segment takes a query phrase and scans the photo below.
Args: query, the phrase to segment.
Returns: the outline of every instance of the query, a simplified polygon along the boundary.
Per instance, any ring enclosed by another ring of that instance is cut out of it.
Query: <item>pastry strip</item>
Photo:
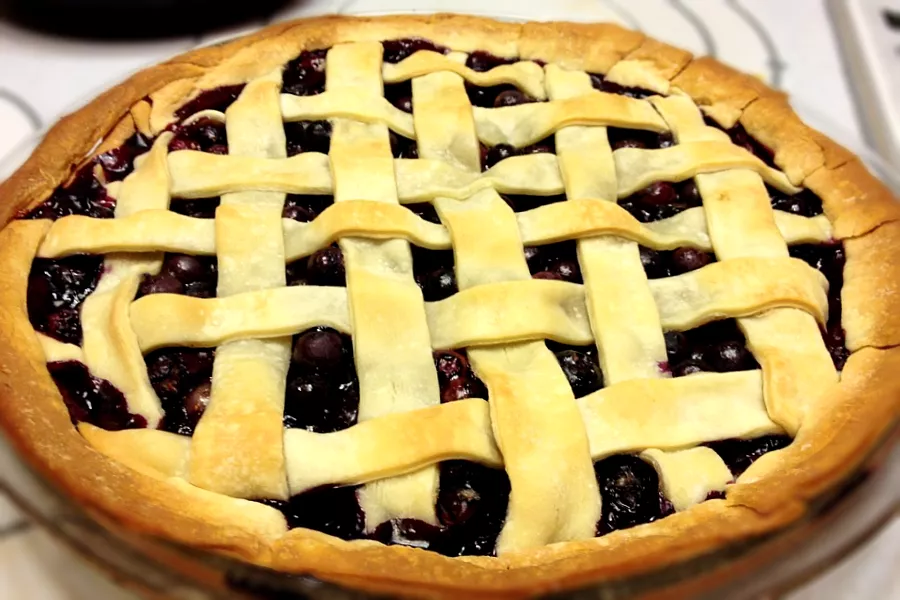
[[[421,292],[413,279],[410,246],[404,239],[377,241],[348,237],[339,242],[345,260],[355,359],[360,387],[359,422],[395,413],[411,411],[439,404],[440,394]],[[335,203],[363,200],[397,205],[398,201],[387,125],[364,118],[359,112],[329,111],[333,123],[330,157],[335,183]],[[437,497],[438,471],[435,466],[426,466],[418,471],[368,484],[357,493],[366,517],[366,530],[371,531],[384,521],[396,518],[412,518],[433,524],[437,523],[434,506]],[[334,46],[326,56],[326,94],[376,106],[368,99],[382,95],[382,45],[373,42]],[[412,132],[412,117],[391,107],[400,113]]]
[[[38,251],[39,258],[58,258],[81,253],[146,252],[161,251],[198,255],[216,255],[214,220],[189,217],[166,210],[151,209],[118,219],[98,219],[76,215],[64,217],[54,222]],[[704,213],[701,207],[689,209],[663,220],[645,224],[640,223],[618,205],[601,200],[586,198],[563,203],[559,202],[516,214],[524,245],[540,245],[565,240],[613,235],[623,237],[658,250],[690,247],[711,251]],[[451,249],[449,232],[441,225],[425,221],[402,207],[364,201],[348,201],[327,207],[311,224],[283,219],[286,258],[288,262],[307,256],[345,236],[385,239],[401,237],[422,247],[432,249]],[[809,218],[775,210],[775,224],[788,244],[828,242],[832,239],[832,230],[825,215]],[[507,159],[534,158],[549,156],[541,154]]]
[[[158,252],[141,254],[110,254],[105,257],[102,275],[96,289],[84,302],[81,309],[83,340],[82,346],[84,361],[93,375],[107,380],[119,389],[125,397],[129,411],[146,419],[148,427],[155,427],[163,415],[161,404],[150,383],[145,363],[130,323],[129,308],[144,274],[156,274],[162,266],[162,254]],[[142,211],[166,209],[169,203],[169,177],[166,158],[167,148],[172,135],[164,132],[154,143],[147,155],[138,160],[136,168],[123,182],[117,192],[116,218],[127,218]]]
[[[383,64],[383,78],[385,83],[397,83],[439,71],[449,71],[461,76],[468,82],[480,87],[491,87],[506,84],[513,84],[531,97],[537,99],[546,99],[546,94],[543,83],[543,70],[537,63],[529,61],[521,61],[506,65],[500,65],[484,72],[474,71],[452,57],[443,55],[432,51],[418,51],[397,64]]]
[[[286,336],[267,339],[248,339],[225,342],[216,349],[209,402],[193,434],[189,467],[189,481],[199,487],[235,497],[286,499],[288,494],[282,438],[285,380],[290,359],[291,339]],[[231,295],[285,287],[285,262],[281,215],[285,196],[278,191],[247,190],[223,195],[215,219],[218,265],[218,297],[227,300]],[[286,153],[284,132],[278,102],[281,80],[279,71],[249,83],[225,115],[230,154],[239,157],[283,157]]]

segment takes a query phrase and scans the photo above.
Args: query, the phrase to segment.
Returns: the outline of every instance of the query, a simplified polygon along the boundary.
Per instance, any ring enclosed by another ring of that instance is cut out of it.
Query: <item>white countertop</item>
[[[701,54],[710,53],[789,92],[800,114],[853,149],[862,147],[862,137],[850,85],[844,75],[830,18],[822,0],[562,0],[533,7],[519,0],[494,0],[488,13],[484,0],[425,1],[353,0],[295,2],[272,20],[332,12],[397,12],[447,10],[464,13],[504,15],[540,19],[563,18],[587,21],[615,21]],[[201,38],[177,38],[155,42],[103,42],[56,38],[33,32],[0,20],[0,160],[59,117],[134,71],[196,46],[259,27],[263,22]],[[74,560],[70,553],[26,521],[11,505],[0,498],[0,599],[38,598],[47,600],[122,599],[132,598]],[[792,600],[835,600],[847,598],[900,599],[900,521],[896,521],[834,569],[790,595]]]

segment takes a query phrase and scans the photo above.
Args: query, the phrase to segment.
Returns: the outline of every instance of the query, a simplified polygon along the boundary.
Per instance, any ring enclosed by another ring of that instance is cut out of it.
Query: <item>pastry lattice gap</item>
[[[506,516],[510,482],[503,472],[460,460],[440,463],[436,522],[394,517],[367,532],[356,486],[314,488],[286,500],[261,500],[284,511],[292,526],[312,527],[348,540],[365,535],[389,543],[406,543],[454,555],[491,553]],[[594,473],[604,501],[597,534],[650,521],[705,498],[721,497],[725,482],[739,475],[757,456],[790,443],[788,437],[776,434],[745,440],[714,441],[683,452],[648,449],[639,456],[614,453],[594,464]],[[351,338],[330,328],[317,327],[294,334],[283,419],[286,428],[303,428],[318,434],[344,430],[358,422],[359,390]],[[81,342],[79,306],[98,284],[102,258],[77,254],[67,258],[38,258],[29,287],[29,311],[36,329],[62,342]],[[145,354],[150,382],[166,413],[158,427],[176,434],[191,435],[210,398],[214,348],[162,347]],[[700,372],[751,372],[759,368],[733,318],[665,333],[666,360],[658,361],[659,374],[685,375]],[[133,171],[135,158],[149,150],[154,141],[137,134],[121,147],[98,157],[100,179],[89,165],[29,216],[42,219],[74,215],[102,218],[116,217],[110,190]],[[123,393],[108,381],[92,375],[82,362],[68,359],[49,363],[76,422],[89,422],[111,431],[143,426],[147,418],[130,412]],[[244,86],[230,86],[204,92],[179,110],[168,144],[169,152],[194,151],[223,155],[229,151],[223,112],[243,94]],[[694,178],[679,182],[653,181],[617,202],[639,223],[697,222],[703,199]],[[218,274],[216,256],[167,253],[157,274],[143,274],[135,298],[164,293],[211,299],[215,294]],[[551,242],[537,235],[537,244],[523,246],[527,267],[533,279],[583,284],[576,240]],[[412,273],[427,302],[439,302],[459,293],[452,250],[412,246]],[[547,340],[576,398],[588,399],[604,384],[597,347]],[[717,261],[708,243],[663,250],[640,245],[638,254],[646,279],[659,280],[699,270]],[[340,244],[330,244],[286,265],[287,285],[345,286],[344,257]],[[790,252],[825,273],[832,285],[829,347],[839,369],[844,349],[839,335],[839,297],[842,256],[840,245],[794,245]],[[434,353],[442,403],[488,396],[462,348]],[[281,92],[304,97],[325,93],[326,51],[305,52],[285,67]],[[333,128],[328,119],[284,123],[284,156],[331,151]],[[548,99],[530,97],[517,83],[501,79],[494,85],[462,84],[469,103],[482,108],[520,106]],[[662,493],[681,461],[711,460],[720,479],[700,482],[701,496],[670,500]],[[554,154],[559,133],[520,147],[504,142],[480,146],[478,160],[486,178],[506,158]],[[663,150],[677,145],[671,133],[610,126],[605,133],[611,149]],[[504,193],[499,196],[527,227],[544,207],[567,200],[566,190],[543,188],[536,195]],[[334,205],[334,198],[320,193],[288,194],[281,216],[296,222],[310,223]],[[807,191],[789,195],[767,186],[773,209],[809,219],[821,214],[821,202]],[[170,211],[195,219],[214,219],[220,200],[191,191],[191,199],[174,199]],[[414,113],[412,77],[384,85],[384,97],[401,112]],[[423,41],[385,42],[385,63],[396,65],[416,50],[447,52]],[[652,91],[620,86],[597,74],[587,80],[593,88],[640,101],[653,96]],[[417,140],[389,130],[390,151],[396,159],[419,159]],[[478,52],[464,57],[466,66],[478,74],[517,62]],[[738,126],[727,132],[732,140],[772,167],[772,155]],[[430,198],[416,202],[400,199],[426,223],[443,224]]]

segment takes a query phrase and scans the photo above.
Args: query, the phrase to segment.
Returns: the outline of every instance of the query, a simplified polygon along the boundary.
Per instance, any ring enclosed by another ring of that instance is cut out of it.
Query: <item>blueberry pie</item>
[[[0,424],[22,454],[70,495],[122,527],[289,572],[384,592],[512,594],[570,587],[662,566],[778,530],[801,518],[810,502],[848,476],[895,424],[899,410],[900,206],[855,156],[799,121],[783,96],[751,77],[611,24],[513,23],[453,15],[372,18],[327,17],[281,24],[227,44],[191,52],[137,74],[56,125],[27,163],[0,188],[5,227],[0,234]]]

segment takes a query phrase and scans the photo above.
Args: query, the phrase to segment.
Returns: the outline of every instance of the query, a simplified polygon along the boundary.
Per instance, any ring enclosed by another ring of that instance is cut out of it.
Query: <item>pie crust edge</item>
[[[804,516],[809,502],[848,476],[895,427],[900,409],[900,383],[893,375],[900,366],[900,319],[894,309],[900,296],[900,262],[894,250],[900,242],[900,206],[887,188],[864,168],[858,157],[800,121],[783,96],[756,79],[708,58],[692,60],[688,53],[611,24],[539,23],[516,24],[458,15],[367,17],[329,16],[278,24],[226,44],[192,51],[137,73],[54,126],[25,164],[0,187],[0,216],[6,224],[20,211],[39,203],[88,157],[121,144],[135,131],[157,128],[198,90],[236,83],[261,75],[307,49],[325,48],[341,42],[422,37],[458,50],[537,58],[603,74],[623,59],[640,60],[726,127],[739,121],[753,137],[774,151],[776,164],[798,185],[805,184],[822,198],[825,212],[847,251],[843,304],[866,302],[865,313],[844,324],[854,351],[843,370],[842,379],[799,432],[792,445],[759,461],[728,490],[728,499],[708,501],[656,522],[585,541],[563,543],[505,556],[448,558],[433,553],[363,541],[345,542],[311,530],[287,530],[282,515],[269,507],[200,490],[179,480],[165,480],[133,470],[95,451],[75,429],[49,372],[25,307],[28,272],[47,224],[40,221],[15,221],[0,232],[0,399],[0,426],[31,465],[112,525],[221,552],[287,572],[309,573],[327,580],[382,592],[426,592],[445,595],[460,591],[530,593],[644,572],[782,528]]]

